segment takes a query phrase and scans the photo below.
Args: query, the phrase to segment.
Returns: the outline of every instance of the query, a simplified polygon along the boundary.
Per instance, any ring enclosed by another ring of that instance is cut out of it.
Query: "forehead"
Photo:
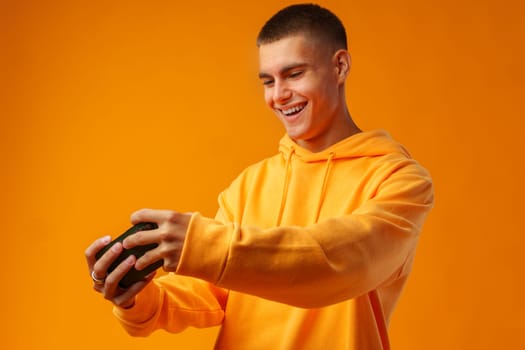
[[[320,64],[322,60],[322,53],[326,53],[326,46],[321,44],[318,40],[305,38],[302,34],[283,38],[273,42],[261,45],[259,48],[259,66],[260,72],[271,74],[281,71],[284,67],[288,67],[295,64],[314,65]]]

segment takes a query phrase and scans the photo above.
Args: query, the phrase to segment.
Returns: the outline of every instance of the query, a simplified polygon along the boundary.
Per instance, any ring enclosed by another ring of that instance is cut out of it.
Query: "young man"
[[[281,10],[268,21],[259,33],[260,78],[264,86],[266,103],[284,125],[287,134],[280,141],[279,154],[248,167],[219,197],[219,209],[215,219],[206,218],[197,213],[182,213],[166,210],[141,210],[132,214],[132,223],[155,221],[160,228],[135,234],[124,241],[125,248],[156,242],[160,245],[137,260],[131,257],[106,276],[107,268],[123,248],[119,243],[97,261],[94,254],[109,242],[109,237],[96,240],[86,251],[86,257],[97,291],[115,304],[114,313],[131,335],[145,336],[160,328],[176,333],[189,326],[200,327],[222,325],[216,347],[220,349],[389,349],[387,329],[390,317],[410,271],[420,230],[433,202],[432,182],[427,172],[409,156],[406,150],[382,131],[361,132],[351,119],[345,100],[345,82],[351,66],[344,27],[334,14],[316,5],[294,5]],[[164,269],[173,272],[155,279],[151,276],[125,290],[118,287],[118,282],[133,265],[139,270],[160,259],[164,259]]]

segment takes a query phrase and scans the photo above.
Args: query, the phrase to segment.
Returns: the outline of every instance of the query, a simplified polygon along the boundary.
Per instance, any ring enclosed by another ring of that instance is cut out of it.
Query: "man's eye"
[[[291,78],[295,78],[301,76],[303,73],[303,71],[295,71],[297,72],[293,72],[288,76]]]
[[[264,80],[263,83],[263,85],[268,86],[272,84],[273,84],[273,80]]]

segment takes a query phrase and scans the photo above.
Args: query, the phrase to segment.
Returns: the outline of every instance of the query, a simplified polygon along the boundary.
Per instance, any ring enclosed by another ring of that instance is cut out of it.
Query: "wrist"
[[[127,310],[127,309],[131,309],[135,304],[135,298],[132,298],[127,302],[123,304],[119,305],[117,305],[119,308]]]

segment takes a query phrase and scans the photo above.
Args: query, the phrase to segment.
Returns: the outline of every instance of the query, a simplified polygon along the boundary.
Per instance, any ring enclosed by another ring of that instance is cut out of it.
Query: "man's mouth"
[[[297,114],[303,110],[306,106],[306,103],[302,103],[304,104],[297,105],[290,108],[282,109],[281,110],[281,111],[284,115],[288,117]]]

